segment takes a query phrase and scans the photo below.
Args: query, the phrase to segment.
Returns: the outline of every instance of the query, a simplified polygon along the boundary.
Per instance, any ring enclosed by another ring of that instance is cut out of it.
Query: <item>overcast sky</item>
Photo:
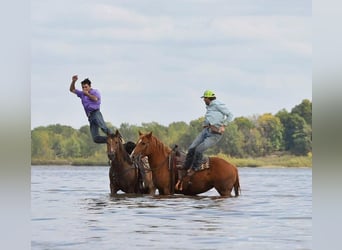
[[[77,128],[88,124],[80,99],[69,91],[72,74],[76,74],[80,77],[75,87],[80,88],[80,82],[85,78],[92,80],[92,87],[100,91],[102,98],[101,110],[105,120],[118,127],[123,123],[138,125],[148,122],[156,122],[166,126],[175,121],[189,122],[204,115],[206,106],[200,97],[206,89],[214,90],[216,97],[227,105],[234,117],[260,115],[266,113],[274,114],[283,108],[289,111],[304,99],[312,100],[312,30],[311,1],[305,0],[151,0],[31,0],[31,30],[32,34],[31,47],[31,128],[59,123]]]

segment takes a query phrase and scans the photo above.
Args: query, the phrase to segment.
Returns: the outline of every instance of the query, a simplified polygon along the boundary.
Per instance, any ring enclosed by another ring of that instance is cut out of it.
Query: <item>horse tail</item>
[[[169,159],[169,163],[170,177],[170,193],[173,194],[175,193],[175,169],[176,161],[174,151],[173,153],[172,151],[171,156]]]
[[[240,195],[239,194],[241,193],[241,190],[239,180],[239,175],[237,170],[236,172],[237,174],[236,179],[234,185],[234,192],[236,197]]]

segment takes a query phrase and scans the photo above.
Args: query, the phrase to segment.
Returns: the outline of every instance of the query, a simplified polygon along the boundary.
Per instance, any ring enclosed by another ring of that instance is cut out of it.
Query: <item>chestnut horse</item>
[[[139,133],[139,138],[131,155],[134,159],[138,159],[141,157],[148,156],[149,165],[152,171],[152,177],[155,187],[157,188],[160,195],[168,195],[178,193],[188,195],[196,195],[207,191],[213,188],[215,188],[220,195],[226,197],[230,197],[233,187],[235,196],[239,196],[240,188],[238,170],[235,166],[224,160],[218,157],[209,157],[209,168],[195,172],[195,174],[191,176],[184,175],[181,181],[182,183],[181,188],[175,188],[175,183],[178,178],[178,173],[176,165],[176,156],[175,152],[150,133],[145,134]],[[184,173],[187,170],[183,170]]]
[[[134,163],[133,162],[130,157],[130,154],[135,146],[134,142],[128,142],[125,144],[122,143],[122,137],[118,130],[116,130],[116,133],[112,135],[107,137],[107,153],[111,166],[109,170],[110,190],[112,195],[117,193],[117,191],[121,190],[126,193],[149,194],[154,194],[156,189],[153,184],[151,170],[146,168],[145,166],[148,165],[141,161]]]

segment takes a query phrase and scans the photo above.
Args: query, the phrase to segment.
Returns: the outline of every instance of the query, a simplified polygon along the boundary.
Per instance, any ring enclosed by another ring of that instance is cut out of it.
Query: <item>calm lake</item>
[[[241,196],[234,198],[220,198],[214,189],[194,197],[179,195],[168,196],[128,195],[121,193],[112,198],[109,194],[108,167],[40,166],[31,166],[31,219],[32,239],[31,250],[64,250],[73,249],[77,250],[112,249],[199,249],[277,250],[312,249],[312,168],[239,168]]]

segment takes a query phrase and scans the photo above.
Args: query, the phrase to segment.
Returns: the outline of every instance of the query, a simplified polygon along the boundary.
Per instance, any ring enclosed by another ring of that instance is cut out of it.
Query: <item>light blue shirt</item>
[[[227,125],[232,119],[232,115],[228,109],[225,104],[215,99],[211,101],[209,105],[206,106],[207,112],[206,110],[204,125],[213,125],[218,128],[222,126],[223,125]]]

